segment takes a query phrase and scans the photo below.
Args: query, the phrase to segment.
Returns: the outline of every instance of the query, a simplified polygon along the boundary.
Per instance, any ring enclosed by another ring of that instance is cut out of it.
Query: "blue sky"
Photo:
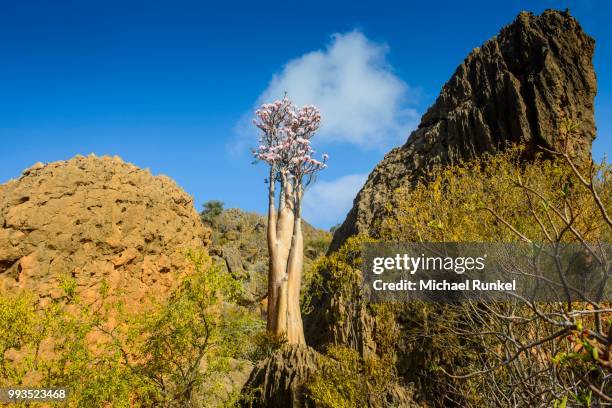
[[[431,1],[427,2],[291,1],[278,2],[192,1],[0,1],[0,183],[18,176],[23,169],[38,161],[49,162],[87,153],[118,155],[132,163],[172,177],[194,198],[198,209],[205,200],[220,199],[228,206],[263,212],[265,208],[264,166],[252,166],[248,148],[256,143],[256,132],[247,125],[253,106],[283,89],[293,91],[299,102],[321,102],[325,126],[315,147],[330,154],[330,164],[311,191],[304,213],[317,226],[328,227],[340,221],[364,178],[391,147],[402,144],[419,118],[464,57],[525,9],[538,13],[547,8],[569,8],[596,42],[595,64],[599,89],[596,101],[596,121],[600,132],[593,151],[598,159],[611,150],[612,117],[612,31],[609,26],[612,19],[612,0],[562,1]]]

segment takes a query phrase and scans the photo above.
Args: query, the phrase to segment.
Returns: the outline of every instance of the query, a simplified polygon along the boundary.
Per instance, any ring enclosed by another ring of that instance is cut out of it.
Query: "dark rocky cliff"
[[[436,101],[423,116],[420,125],[409,137],[406,144],[390,151],[371,173],[366,183],[355,199],[353,207],[341,227],[336,231],[330,249],[335,250],[350,236],[361,233],[375,236],[378,223],[384,215],[384,208],[396,188],[414,181],[433,165],[451,163],[501,149],[513,143],[522,143],[532,149],[539,145],[554,148],[560,144],[560,125],[565,118],[579,122],[581,138],[577,147],[582,157],[587,157],[596,132],[593,109],[596,90],[596,79],[592,61],[595,41],[585,33],[578,22],[566,12],[547,10],[540,17],[526,12],[519,14],[515,21],[502,29],[498,35],[472,51],[444,86]]]

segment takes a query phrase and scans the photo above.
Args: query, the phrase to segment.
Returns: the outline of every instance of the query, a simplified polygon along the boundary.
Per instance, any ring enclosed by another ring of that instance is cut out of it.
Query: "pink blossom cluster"
[[[325,153],[320,161],[314,158],[315,151],[311,148],[311,140],[320,125],[321,116],[319,110],[314,106],[308,105],[298,109],[286,96],[282,99],[269,104],[264,104],[255,112],[256,116],[253,122],[262,132],[258,147],[254,152],[254,157],[282,170],[287,170],[295,177],[299,179],[305,175],[310,175],[325,168],[328,157]]]

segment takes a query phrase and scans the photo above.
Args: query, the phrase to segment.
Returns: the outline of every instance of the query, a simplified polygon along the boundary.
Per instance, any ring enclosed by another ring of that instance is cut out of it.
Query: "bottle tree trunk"
[[[300,300],[301,277],[303,266],[303,240],[301,226],[301,185],[298,183],[295,187],[294,195],[293,218],[292,232],[290,242],[290,249],[286,265],[286,273],[280,288],[279,303],[277,310],[277,333],[286,336],[288,344],[305,344],[305,339],[303,331],[303,325],[301,317]]]
[[[277,284],[279,271],[275,267],[275,260],[277,257],[276,241],[277,243],[277,214],[275,204],[275,169],[271,165],[270,171],[268,191],[268,211],[267,238],[269,259],[268,278],[267,321],[267,327],[269,331],[273,331],[275,327],[276,304],[278,297],[278,289]]]
[[[288,299],[288,281],[287,268],[292,239],[294,223],[294,194],[293,187],[287,178],[286,174],[280,173],[281,187],[278,210],[278,216],[268,217],[268,247],[270,258],[269,263],[267,330],[280,336],[286,336]],[[269,191],[270,198],[269,212],[276,212],[274,205],[274,193],[273,189]]]
[[[305,344],[300,306],[300,292],[303,264],[303,239],[301,225],[301,185],[293,186],[285,174],[280,174],[281,190],[279,196],[278,212],[275,207],[275,193],[274,186],[270,185],[269,189],[268,240],[268,247],[270,258],[269,265],[267,330],[277,335],[286,337],[287,342],[291,344]]]
[[[287,292],[288,296],[287,301],[286,333],[288,343],[293,344],[305,344],[305,340],[301,315],[300,300],[300,294],[303,264],[303,242],[299,201],[296,205],[296,214],[294,218],[293,234],[291,241],[291,249],[287,265]]]

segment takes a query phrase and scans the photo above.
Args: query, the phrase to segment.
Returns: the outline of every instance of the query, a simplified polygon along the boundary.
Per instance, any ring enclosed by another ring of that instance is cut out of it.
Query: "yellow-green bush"
[[[307,386],[311,398],[320,406],[324,408],[344,408],[365,407],[373,403],[383,404],[384,394],[392,380],[392,367],[374,355],[364,358],[351,348],[339,346],[330,346],[314,378]]]
[[[496,155],[487,155],[464,164],[432,170],[426,178],[413,187],[397,189],[393,202],[388,205],[388,215],[381,225],[380,238],[385,241],[428,242],[511,242],[520,240],[519,236],[499,219],[503,219],[520,233],[535,242],[544,242],[547,240],[531,210],[545,223],[552,222],[558,229],[562,229],[564,223],[554,214],[553,207],[565,210],[568,202],[579,211],[574,226],[587,240],[610,239],[610,230],[604,221],[589,191],[579,183],[568,164],[562,160],[544,160],[541,155],[527,163],[522,160],[523,148],[517,147]],[[595,171],[600,175],[598,189],[606,207],[611,207],[610,180],[610,166],[604,163],[596,166]],[[567,230],[563,238],[568,241],[575,241],[576,237]]]
[[[230,370],[230,362],[237,358],[247,358],[252,351],[251,337],[263,329],[261,321],[246,310],[233,304],[241,289],[238,282],[215,266],[202,253],[190,252],[189,256],[195,267],[195,272],[187,276],[167,300],[153,305],[144,312],[135,316],[125,312],[120,301],[115,304],[104,302],[106,290],[101,290],[100,301],[94,306],[83,305],[76,294],[66,291],[69,302],[56,301],[42,308],[36,296],[25,291],[0,296],[0,387],[28,385],[69,387],[71,391],[69,406],[80,407],[108,406],[119,407],[207,407],[220,406],[231,396],[220,385],[223,378]],[[62,282],[61,287],[70,288],[69,284]]]

